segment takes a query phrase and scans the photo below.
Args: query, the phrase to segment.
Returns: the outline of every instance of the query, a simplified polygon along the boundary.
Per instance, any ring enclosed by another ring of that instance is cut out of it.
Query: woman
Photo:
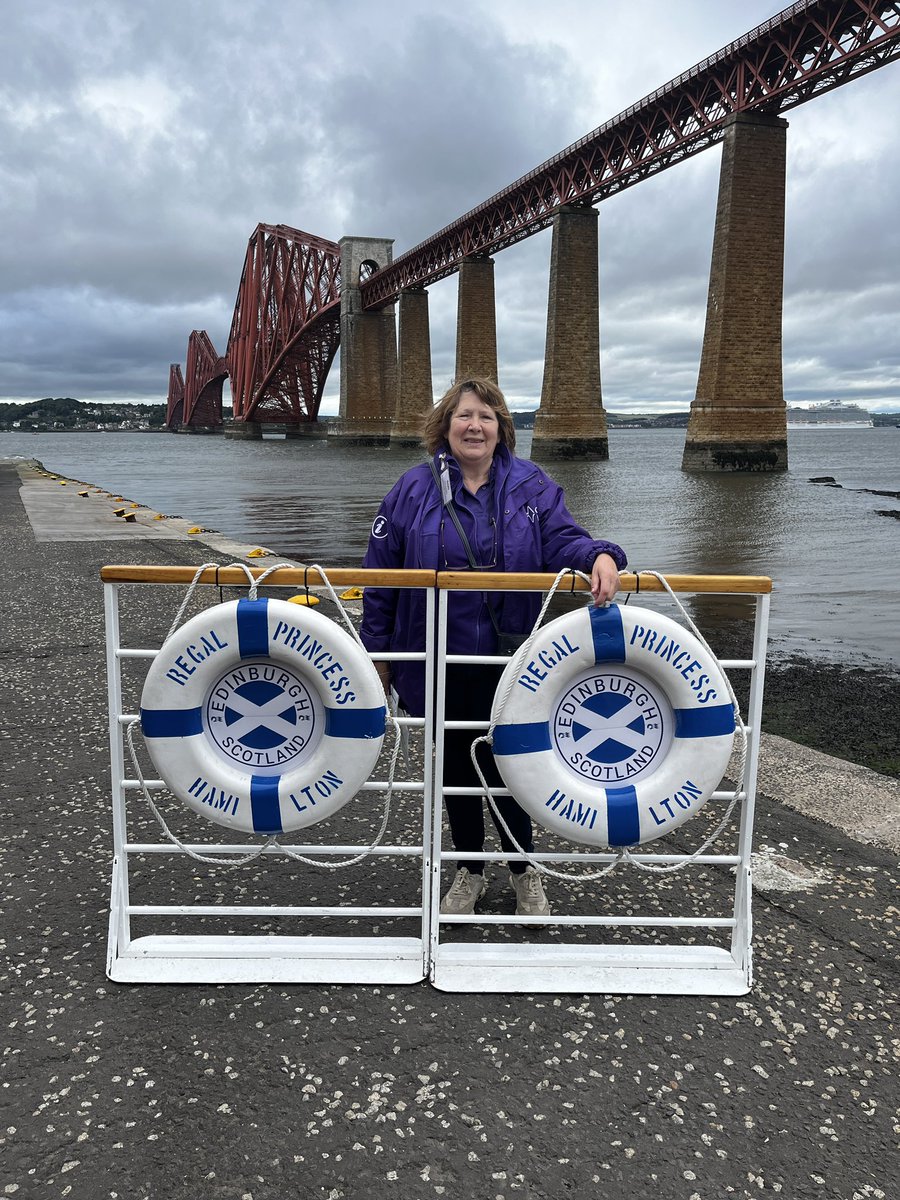
[[[426,418],[422,439],[431,460],[406,471],[384,499],[373,524],[363,565],[367,568],[478,569],[512,572],[557,571],[568,566],[590,574],[595,605],[612,601],[626,557],[618,545],[593,539],[569,514],[561,488],[532,462],[515,457],[515,428],[501,390],[488,379],[473,378],[454,384]],[[485,593],[462,591],[449,594],[448,654],[496,655],[500,633],[526,635],[532,628],[542,602],[539,593]],[[423,650],[426,639],[425,596],[421,591],[366,588],[361,636],[369,652]],[[493,664],[449,664],[445,695],[446,720],[488,720],[500,667]],[[483,851],[485,831],[481,796],[444,796],[454,848],[462,853]],[[403,708],[413,715],[425,715],[424,666],[417,662],[376,663],[386,689],[393,683]],[[463,860],[441,905],[442,914],[470,914],[486,889],[483,862]],[[480,786],[470,760],[471,730],[445,731],[444,786]],[[550,909],[536,868],[521,862],[509,863],[519,915],[549,915]],[[495,798],[508,829],[524,851],[533,852],[531,819],[511,797]],[[490,755],[483,768],[490,785],[503,786]],[[495,818],[503,851],[513,854],[516,848]]]

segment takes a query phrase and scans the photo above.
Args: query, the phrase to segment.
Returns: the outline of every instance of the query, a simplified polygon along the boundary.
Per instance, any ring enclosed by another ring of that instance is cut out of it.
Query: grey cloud
[[[339,130],[344,184],[354,191],[352,219],[369,222],[369,231],[398,236],[397,252],[402,252],[488,197],[559,149],[569,136],[567,99],[556,84],[561,72],[577,89],[580,72],[556,50],[507,45],[485,19],[458,25],[446,17],[418,15],[403,39],[391,48],[383,47],[331,84],[321,112],[326,124]]]
[[[40,6],[15,6],[4,18],[8,53],[0,96],[0,395],[165,396],[169,362],[183,359],[190,329],[204,327],[223,352],[248,238],[258,221],[288,224],[334,240],[349,232],[392,237],[400,254],[613,114],[612,108],[584,118],[601,92],[629,102],[708,53],[778,7],[753,3],[739,19],[711,0],[672,7],[653,0],[649,34],[639,11],[616,10],[614,21],[569,4],[563,14],[569,25],[583,12],[585,37],[547,36],[546,8],[525,2],[343,3],[182,2],[65,4],[50,0]],[[893,125],[900,98],[900,72],[890,66],[790,113],[785,315],[785,381],[791,395],[816,398],[862,387],[897,398],[897,173]],[[684,407],[693,396],[703,325],[718,173],[718,151],[711,150],[606,202],[599,208],[603,395],[613,407]],[[521,403],[535,403],[540,393],[551,236],[547,232],[496,256],[500,382]],[[441,390],[453,373],[456,285],[450,278],[430,288],[435,389]],[[637,57],[641,37],[661,39]],[[326,392],[332,407],[338,394],[335,374]]]

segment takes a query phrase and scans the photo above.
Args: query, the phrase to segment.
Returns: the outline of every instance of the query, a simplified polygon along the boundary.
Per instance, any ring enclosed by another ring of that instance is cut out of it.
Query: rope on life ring
[[[359,643],[322,614],[278,600],[253,597],[220,604],[200,613],[170,635],[148,670],[141,698],[140,725],[152,762],[173,794],[197,813],[232,829],[274,837],[330,817],[352,798],[370,774],[381,752],[387,716],[383,688],[371,661]]]
[[[734,745],[735,717],[727,683],[717,661],[698,640],[672,620],[648,609],[614,606],[586,608],[559,618],[537,631],[526,662],[519,658],[510,663],[497,687],[498,698],[511,683],[498,723],[493,728],[493,752],[502,777],[518,802],[541,824],[566,838],[586,844],[619,848],[648,842],[672,831],[706,804],[724,774]]]

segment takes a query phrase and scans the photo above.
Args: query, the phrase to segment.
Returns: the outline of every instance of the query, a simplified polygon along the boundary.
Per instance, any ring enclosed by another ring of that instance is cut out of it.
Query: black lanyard
[[[468,560],[470,568],[474,571],[478,569],[469,541],[453,504],[450,489],[442,490],[441,479],[433,458],[429,458],[429,463],[443,506],[449,515],[455,527]],[[501,633],[498,618],[491,603],[487,598],[486,592],[484,598],[492,624],[499,639]]]

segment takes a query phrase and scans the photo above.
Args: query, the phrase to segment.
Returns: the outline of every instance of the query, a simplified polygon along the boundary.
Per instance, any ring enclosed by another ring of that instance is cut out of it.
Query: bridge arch
[[[223,386],[228,374],[226,359],[218,355],[206,331],[193,330],[190,336],[187,351],[183,428],[191,430],[214,430],[223,427],[222,400]]]
[[[184,419],[184,397],[185,387],[180,363],[172,363],[170,367],[166,414],[166,427],[172,430],[178,429]]]
[[[230,331],[226,356],[232,390],[235,421],[297,425],[316,421],[327,376],[339,344],[340,288],[340,254],[338,245],[285,225],[259,225],[249,240]]]

